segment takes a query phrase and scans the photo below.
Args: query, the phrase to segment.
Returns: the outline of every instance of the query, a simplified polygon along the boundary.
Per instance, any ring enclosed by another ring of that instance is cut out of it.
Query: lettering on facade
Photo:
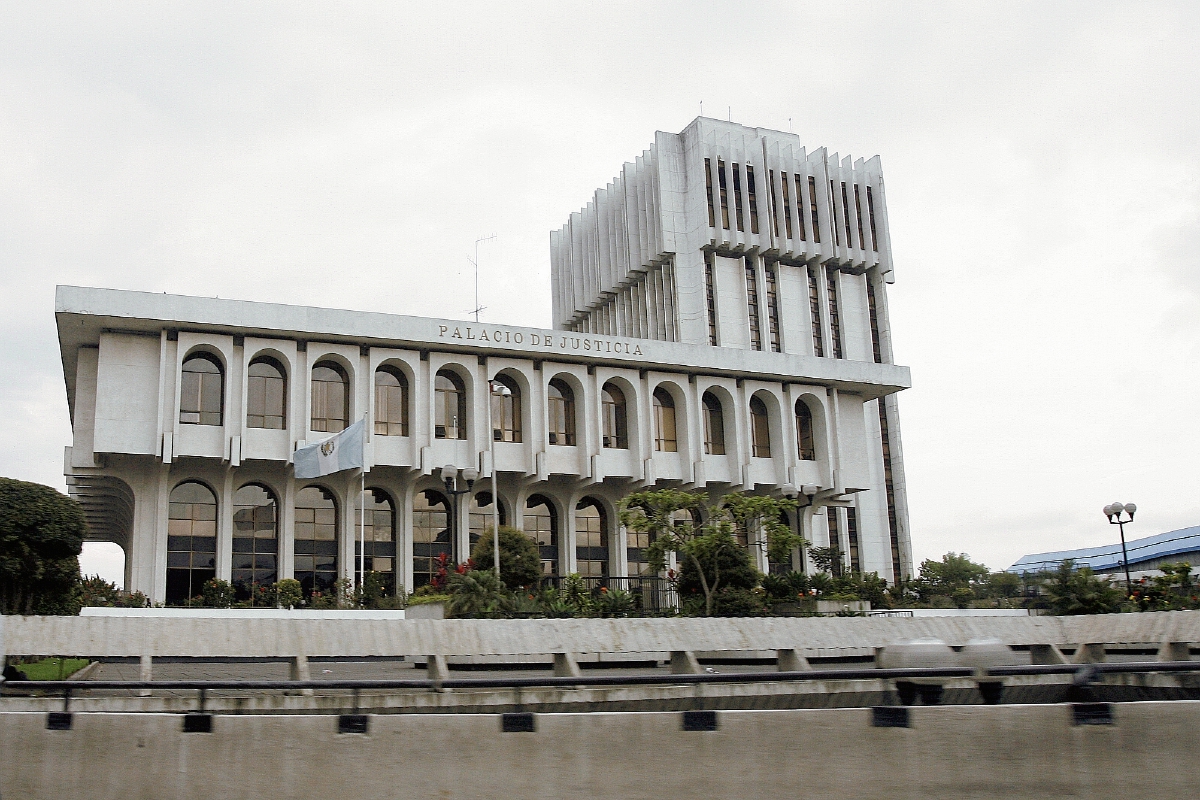
[[[525,344],[526,337],[530,346],[550,350],[573,351],[603,354],[642,356],[643,352],[637,343],[541,332],[529,332],[527,336],[523,333],[473,326],[457,326],[439,325],[439,338],[458,339],[464,341],[486,342],[490,344]]]

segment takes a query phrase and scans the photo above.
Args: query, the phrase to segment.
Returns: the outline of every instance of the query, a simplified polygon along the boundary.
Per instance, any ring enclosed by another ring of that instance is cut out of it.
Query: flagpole
[[[360,598],[365,584],[365,507],[366,503],[365,492],[365,485],[366,461],[365,457],[366,425],[367,416],[364,412],[363,423],[364,428],[363,435],[363,466],[361,470],[360,515],[360,551],[359,562],[360,584]]]
[[[497,474],[494,445],[495,438],[494,431],[495,420],[493,419],[492,406],[495,395],[493,381],[489,380],[488,416],[489,422],[488,428],[489,454],[491,472],[493,532],[493,564],[496,577],[500,579],[500,555],[498,529],[499,525],[499,502],[497,482]]]

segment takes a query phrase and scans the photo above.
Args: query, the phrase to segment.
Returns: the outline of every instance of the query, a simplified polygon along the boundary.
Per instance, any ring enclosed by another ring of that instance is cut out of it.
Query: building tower
[[[894,364],[886,291],[894,276],[880,158],[841,158],[822,147],[810,153],[793,134],[700,117],[678,134],[657,132],[653,143],[551,236],[551,270],[554,326],[560,330],[652,339],[725,348],[885,364]],[[877,471],[885,494],[893,581],[913,572],[898,412],[895,393],[865,402],[880,458]]]

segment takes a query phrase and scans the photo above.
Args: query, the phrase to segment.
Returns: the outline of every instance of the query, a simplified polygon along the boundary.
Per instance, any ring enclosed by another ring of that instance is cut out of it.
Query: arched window
[[[534,495],[528,499],[524,517],[524,532],[538,544],[543,574],[547,576],[554,576],[558,574],[558,522],[554,507],[550,500],[540,495]]]
[[[443,369],[436,374],[435,385],[435,438],[444,439],[466,439],[467,433],[466,391],[462,380],[453,370]]]
[[[413,504],[413,589],[430,583],[437,572],[439,556],[452,557],[452,545],[448,522],[448,504],[444,496],[437,491],[430,490],[415,493]]]
[[[812,413],[805,401],[801,399],[796,402],[795,410],[796,417],[798,452],[799,459],[809,461],[816,460],[816,451]]]
[[[705,439],[705,453],[711,455],[725,455],[725,443],[723,409],[720,401],[712,392],[705,392],[702,398],[704,417]]]
[[[552,379],[549,384],[547,392],[548,432],[548,444],[571,446],[575,445],[575,404],[572,389],[560,379]]]
[[[676,421],[674,400],[666,389],[659,387],[653,393],[654,424],[655,438],[655,451],[677,452],[678,448],[676,429]]]
[[[255,586],[268,587],[278,579],[277,568],[278,544],[278,506],[275,496],[262,486],[252,484],[241,487],[235,494],[234,499],[231,581],[241,601],[250,598]]]
[[[603,448],[628,449],[628,441],[626,407],[626,400],[621,390],[611,383],[606,383],[602,388]]]
[[[223,369],[220,362],[215,356],[205,352],[198,352],[187,357],[182,366],[180,394],[180,415],[179,420],[181,424],[221,425],[223,406]]]
[[[286,374],[281,364],[272,357],[260,356],[251,361],[247,373],[247,428],[282,429],[286,428]]]
[[[577,505],[575,513],[576,539],[576,570],[579,575],[585,577],[604,577],[608,575],[609,546],[606,515],[598,502],[590,498],[585,498]]]
[[[184,482],[174,488],[169,497],[166,601],[168,605],[180,605],[201,594],[203,583],[215,577],[217,522],[217,503],[215,495],[208,487],[196,482]]]
[[[484,535],[490,536],[493,524],[492,494],[488,491],[482,491],[475,494],[471,499],[468,518],[469,524],[469,540],[472,547]],[[501,526],[507,524],[505,509],[502,502],[499,509],[499,518]],[[492,565],[483,565],[479,568],[487,569]]]
[[[505,375],[500,375],[491,383],[491,407],[493,434],[494,442],[522,442],[521,427],[521,396],[519,387],[513,379]]]
[[[627,571],[629,576],[633,577],[653,574],[648,565],[646,551],[654,540],[654,534],[647,532],[639,532],[627,530]]]
[[[757,395],[750,399],[750,406],[752,449],[752,456],[760,458],[771,458],[771,447],[768,414],[766,405]]]
[[[337,504],[332,494],[322,487],[308,486],[297,493],[295,503],[294,577],[301,583],[306,597],[316,592],[326,593],[332,590],[338,577],[338,552],[339,524]]]
[[[312,405],[311,430],[315,432],[340,432],[346,428],[349,412],[349,382],[345,370],[334,361],[320,361],[312,369]]]
[[[368,487],[361,495],[355,511],[355,521],[362,526],[362,532],[355,531],[355,584],[360,587],[364,578],[359,559],[367,572],[374,572],[382,579],[384,596],[394,596],[396,588],[395,560],[396,552],[395,507],[388,494],[382,490]]]
[[[409,408],[408,385],[406,377],[399,369],[389,366],[383,366],[376,370],[374,379],[375,387],[374,433],[383,436],[409,436]]]

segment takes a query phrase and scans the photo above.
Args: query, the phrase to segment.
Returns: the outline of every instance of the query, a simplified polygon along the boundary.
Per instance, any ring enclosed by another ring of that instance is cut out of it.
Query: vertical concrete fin
[[[1065,656],[1057,646],[1052,644],[1035,644],[1030,646],[1031,663],[1040,665],[1059,664],[1064,664],[1069,663]]]
[[[1164,641],[1161,644],[1157,654],[1157,660],[1161,662],[1182,661],[1190,661],[1190,642]]]
[[[555,677],[565,677],[576,678],[581,677],[581,671],[572,653],[553,653],[553,668]]]
[[[1083,643],[1078,646],[1071,661],[1076,664],[1093,663],[1104,663],[1106,660],[1106,653],[1104,643]]]
[[[784,672],[811,671],[812,668],[808,660],[794,649],[779,649],[777,652],[777,665],[778,671]]]
[[[670,668],[671,674],[700,674],[702,670],[697,659],[692,651],[671,651]]]

